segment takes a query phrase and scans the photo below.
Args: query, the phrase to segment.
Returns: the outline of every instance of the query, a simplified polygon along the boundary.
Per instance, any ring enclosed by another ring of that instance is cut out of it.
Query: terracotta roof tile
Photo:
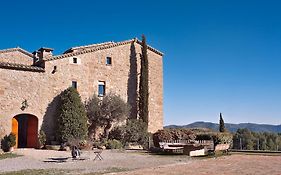
[[[0,62],[0,68],[8,69],[19,70],[28,71],[41,72],[45,72],[45,70],[43,68],[35,66],[31,66],[20,64],[12,63]]]
[[[75,47],[73,48],[78,48],[78,49],[79,51],[71,53],[67,53],[67,50],[64,54],[60,55],[54,56],[46,60],[46,61],[50,61],[58,59],[66,58],[67,57],[76,56],[82,54],[93,52],[100,50],[102,50],[110,48],[128,44],[132,42],[136,42],[136,43],[141,45],[142,43],[141,41],[136,38],[132,39],[119,42],[110,42],[98,44],[85,46]],[[162,56],[164,55],[163,53],[152,47],[148,45],[148,49]],[[83,49],[83,48],[87,48],[88,49]],[[83,50],[79,50],[80,48]]]
[[[11,48],[9,49],[0,50],[0,54],[3,53],[13,52],[18,51],[22,53],[31,57],[33,57],[33,54],[19,47],[15,48]]]

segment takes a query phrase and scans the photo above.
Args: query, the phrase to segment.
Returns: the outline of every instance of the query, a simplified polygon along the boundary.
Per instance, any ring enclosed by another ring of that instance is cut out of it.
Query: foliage
[[[12,153],[2,153],[4,154],[0,154],[0,160],[4,159],[13,158],[14,158],[22,156],[23,155],[19,155]]]
[[[119,140],[113,139],[107,139],[109,140],[105,141],[105,145],[107,149],[120,149],[124,146],[122,144]]]
[[[126,125],[121,126],[113,128],[110,133],[109,136],[110,139],[115,139],[121,141],[123,145],[126,145],[128,143],[134,143],[142,145],[143,147],[147,147],[148,141],[148,139],[149,133],[147,132],[146,125],[147,127],[146,123],[141,120],[133,119],[127,121]]]
[[[109,131],[111,128],[113,123],[116,122],[124,121],[128,115],[129,113],[129,106],[120,96],[115,94],[109,93],[110,94],[106,95],[101,99],[100,99],[95,95],[88,101],[86,103],[86,109],[88,118],[91,124],[89,128],[89,133],[95,133],[95,131],[97,127],[104,127],[104,138],[108,138]]]
[[[148,113],[149,93],[149,86],[148,82],[149,76],[148,71],[148,60],[147,49],[146,38],[143,34],[142,36],[142,46],[141,65],[140,81],[139,86],[139,115],[142,120],[148,124]]]
[[[125,125],[124,141],[125,145],[127,143],[137,143],[145,147],[147,147],[148,139],[149,133],[148,135],[147,128],[147,124],[141,120],[131,119],[133,120],[128,120],[126,126]]]
[[[10,135],[3,136],[5,137],[1,140],[1,145],[2,149],[4,152],[8,152],[10,148],[16,145],[16,135],[12,133],[8,134]]]
[[[157,132],[153,134],[153,138],[154,146],[159,147],[159,142],[170,140],[195,140],[196,136],[196,134],[190,129],[161,129],[163,130],[158,130]]]
[[[85,109],[83,103],[81,102],[81,98],[78,92],[75,88],[71,87],[62,92],[60,96],[60,105],[58,113],[57,121],[58,125],[57,132],[57,137],[58,141],[62,142],[66,142],[70,139],[85,139],[87,135],[87,119]]]
[[[268,150],[277,151],[275,150],[281,151],[281,136],[280,134],[265,132],[253,132],[248,129],[238,129],[233,138],[233,148],[236,149],[258,150]]]
[[[222,115],[222,113],[220,113],[219,127],[219,132],[225,132],[226,131],[224,121]]]
[[[205,133],[201,133],[203,134],[197,134],[196,136],[196,140],[212,140],[213,138],[211,134]]]
[[[125,132],[125,127],[124,125],[122,126],[117,126],[112,129],[109,133],[108,139],[115,139],[123,142],[124,144],[123,139],[124,141],[124,137],[126,130]]]
[[[71,147],[75,146],[81,150],[88,150],[92,149],[93,145],[92,141],[87,140],[83,139],[72,139],[68,140],[68,142],[64,145],[62,146],[67,146]]]
[[[45,132],[41,129],[39,132],[38,139],[40,146],[45,146],[46,142],[46,136]]]
[[[232,144],[233,136],[231,133],[225,132],[221,132],[217,133],[214,133],[212,136],[215,146],[217,144]]]

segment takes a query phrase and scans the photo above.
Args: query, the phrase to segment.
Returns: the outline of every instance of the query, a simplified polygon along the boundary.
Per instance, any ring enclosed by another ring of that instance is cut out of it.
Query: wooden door
[[[35,148],[39,145],[37,143],[38,137],[38,121],[36,117],[32,116],[28,116],[27,129],[27,145],[25,145],[29,148]]]
[[[15,146],[17,149],[18,145],[18,122],[16,118],[13,118],[12,121],[12,133],[16,135],[16,144]]]

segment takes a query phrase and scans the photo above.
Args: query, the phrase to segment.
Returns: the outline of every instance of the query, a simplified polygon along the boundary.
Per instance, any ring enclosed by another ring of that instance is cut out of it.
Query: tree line
[[[260,132],[255,132],[248,130],[250,129],[244,128],[246,129],[238,129],[234,135],[233,138],[233,149],[250,150],[266,150],[277,151],[281,151],[281,133],[276,134],[278,133]]]

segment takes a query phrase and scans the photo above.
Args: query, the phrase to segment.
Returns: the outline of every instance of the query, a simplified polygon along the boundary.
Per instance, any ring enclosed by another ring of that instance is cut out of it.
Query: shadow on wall
[[[55,141],[56,140],[55,135],[57,128],[56,123],[57,125],[58,108],[59,110],[60,104],[60,96],[63,92],[62,90],[61,93],[53,98],[53,100],[49,103],[47,108],[46,111],[45,115],[44,115],[42,124],[41,129],[42,130],[46,133],[47,144],[50,144],[51,141]]]
[[[128,82],[127,95],[128,99],[127,100],[131,108],[130,111],[130,117],[133,119],[137,119],[137,103],[138,99],[137,88],[138,83],[137,82],[137,58],[135,46],[133,41],[131,44],[130,51],[130,68],[128,78]]]

